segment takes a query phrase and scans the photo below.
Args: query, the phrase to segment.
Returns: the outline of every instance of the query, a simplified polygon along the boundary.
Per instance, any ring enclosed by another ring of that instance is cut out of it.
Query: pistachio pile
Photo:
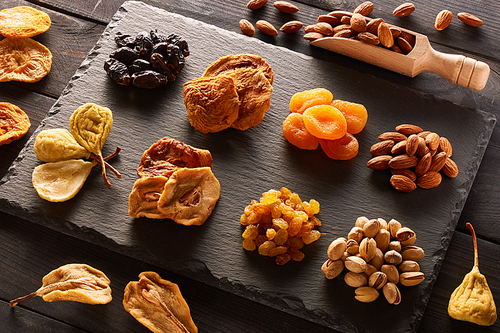
[[[402,227],[401,223],[394,219],[387,222],[383,218],[371,219],[364,216],[357,218],[355,225],[350,231],[347,238],[340,237],[331,242],[327,252],[329,258],[321,268],[327,279],[332,279],[340,275],[346,267],[347,271],[344,277],[346,284],[355,288],[355,298],[359,301],[367,303],[374,301],[379,297],[379,291],[381,289],[388,303],[396,305],[401,302],[401,294],[397,285],[410,286],[416,286],[424,280],[424,273],[420,272],[418,261],[424,257],[424,249],[414,245],[417,236],[410,228]]]

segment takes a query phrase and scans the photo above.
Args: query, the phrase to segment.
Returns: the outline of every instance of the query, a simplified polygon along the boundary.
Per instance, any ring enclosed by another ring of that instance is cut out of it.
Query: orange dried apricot
[[[293,145],[301,149],[313,150],[317,149],[319,144],[318,139],[309,133],[305,127],[303,120],[303,115],[299,113],[290,113],[283,123],[283,133],[286,139]]]
[[[331,105],[317,105],[309,108],[304,111],[303,116],[304,125],[310,134],[320,139],[334,140],[342,138],[347,133],[347,126],[346,119],[340,111]]]
[[[8,144],[13,141],[19,139],[26,134],[29,129],[31,125],[28,117],[25,112],[18,107],[12,104],[8,103],[0,103],[0,145]]]
[[[367,121],[368,115],[366,108],[361,104],[346,101],[338,100],[331,101],[331,105],[338,109],[344,116],[346,120],[347,124],[347,132],[351,134],[356,134],[362,131],[365,126]]]
[[[52,61],[52,54],[45,46],[30,38],[6,38],[0,41],[0,82],[17,81],[32,83],[40,80],[50,72]]]
[[[322,88],[315,88],[307,91],[299,92],[293,95],[290,102],[290,108],[291,112],[302,113],[308,108],[317,105],[324,105],[332,103],[333,96],[331,92],[326,89]]]
[[[1,10],[0,13],[0,35],[10,38],[22,38],[35,36],[48,30],[51,24],[50,17],[44,12],[28,6],[20,6]]]
[[[352,158],[356,156],[358,152],[359,148],[359,144],[356,138],[350,133],[346,133],[345,136],[340,139],[334,140],[319,140],[321,146],[326,155],[331,158],[337,160],[347,160]]]

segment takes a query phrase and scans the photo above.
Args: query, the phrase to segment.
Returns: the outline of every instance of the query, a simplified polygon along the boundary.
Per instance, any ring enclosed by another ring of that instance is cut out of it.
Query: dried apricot
[[[0,103],[0,145],[8,144],[13,141],[19,139],[26,134],[31,125],[28,117],[25,112],[18,107],[12,104],[8,103]]]
[[[22,38],[35,36],[48,30],[51,24],[50,17],[44,12],[28,6],[20,6],[1,10],[0,13],[0,35],[10,38]]]
[[[319,140],[321,146],[323,150],[327,155],[329,157],[336,160],[347,160],[352,158],[356,156],[358,152],[359,146],[357,139],[350,133],[346,133],[345,136],[340,139],[336,140]]]
[[[361,104],[345,101],[339,100],[335,100],[330,104],[337,108],[344,116],[346,120],[347,124],[347,132],[351,134],[356,134],[362,131],[365,126],[367,121],[368,115],[366,108]]]
[[[301,149],[314,150],[318,148],[318,139],[309,133],[305,127],[303,120],[303,115],[299,113],[290,113],[283,123],[283,133],[288,142]]]
[[[317,105],[309,108],[304,111],[303,116],[304,125],[310,134],[320,139],[334,140],[342,138],[347,133],[347,126],[346,119],[340,111],[331,105]]]
[[[40,80],[50,72],[52,61],[52,54],[45,46],[30,38],[5,38],[0,43],[0,82],[17,81],[32,83]]]
[[[326,89],[322,88],[313,89],[297,93],[292,96],[290,103],[290,108],[291,112],[298,113],[302,113],[308,108],[317,105],[326,105],[331,103],[333,98],[333,94]]]

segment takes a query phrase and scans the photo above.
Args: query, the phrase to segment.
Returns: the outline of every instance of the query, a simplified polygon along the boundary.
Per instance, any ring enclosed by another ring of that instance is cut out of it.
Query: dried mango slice
[[[29,129],[31,125],[28,117],[25,112],[18,107],[12,104],[8,103],[0,103],[0,145],[8,144],[13,141],[19,139],[26,134]]]
[[[45,46],[30,38],[5,38],[0,43],[0,82],[17,81],[32,83],[39,81],[50,72],[52,61],[52,54]]]
[[[57,128],[53,129],[43,130],[37,135],[34,146],[34,150],[38,159],[44,162],[55,162],[63,160],[86,158],[89,158],[90,153],[78,143],[75,139],[66,129]]]
[[[11,38],[20,38],[31,37],[42,33],[48,30],[51,24],[50,16],[44,12],[28,6],[20,6],[1,10],[0,13],[0,35]]]
[[[146,177],[138,179],[134,184],[133,188],[129,196],[129,209],[128,211],[129,215],[135,218],[143,217],[159,219],[164,219],[167,217],[157,210],[157,203],[163,192],[165,184],[169,178],[161,176],[157,176],[155,177]]]
[[[124,309],[128,312],[138,321],[154,333],[197,333],[198,329],[192,319],[189,307],[182,295],[177,284],[171,282],[163,279],[156,272],[143,272],[139,274],[139,282],[133,281],[128,283],[125,289],[123,303]]]
[[[36,291],[28,295],[9,301],[12,308],[20,302],[27,300],[36,296],[42,297],[44,301],[48,302],[61,301],[74,301],[89,304],[107,304],[112,300],[110,284],[110,281],[103,272],[85,264],[67,264],[56,269],[47,274],[42,280],[42,286]]]
[[[69,124],[71,132],[77,142],[90,152],[94,154],[102,165],[102,173],[103,179],[107,187],[111,186],[108,179],[107,180],[105,162],[102,156],[102,149],[111,129],[113,122],[112,113],[110,109],[92,103],[88,103],[79,107],[70,117]]]
[[[200,168],[183,168],[176,171],[172,174],[165,185],[164,190],[158,202],[158,211],[179,224],[188,225],[202,225],[211,214],[220,196],[220,184],[209,166]]]
[[[97,164],[97,161],[87,162],[80,159],[78,160],[70,160],[47,163],[38,166],[33,170],[32,177],[32,184],[41,198],[53,202],[61,202],[66,201],[74,197],[79,191],[90,173],[93,166]]]

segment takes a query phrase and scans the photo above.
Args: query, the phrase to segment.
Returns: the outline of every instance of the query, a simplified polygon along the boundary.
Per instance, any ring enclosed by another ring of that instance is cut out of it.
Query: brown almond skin
[[[412,170],[408,169],[391,169],[391,174],[394,175],[401,175],[405,176],[409,178],[413,181],[415,182],[417,178],[417,175]]]
[[[421,158],[415,169],[415,173],[417,176],[421,176],[427,172],[428,171],[432,161],[432,157],[430,153],[427,153]]]
[[[413,49],[413,48],[407,40],[400,36],[400,37],[397,38],[397,41],[398,45],[404,54],[409,54]]]
[[[324,22],[328,23],[333,26],[336,26],[340,24],[341,22],[339,18],[333,16],[327,15],[320,15],[318,18],[318,22]]]
[[[376,35],[366,31],[364,32],[359,32],[357,36],[360,41],[367,43],[371,45],[378,45],[380,42],[379,38]]]
[[[415,9],[415,5],[411,3],[405,3],[395,8],[393,12],[393,16],[398,17],[405,17],[411,14]]]
[[[357,32],[362,32],[366,31],[367,24],[366,21],[365,17],[363,15],[355,13],[356,14],[353,14],[350,20],[350,24],[352,29]]]
[[[372,20],[367,23],[367,31],[373,34],[377,34],[378,28],[378,27],[381,23],[386,22],[381,18],[377,18]]]
[[[392,148],[395,144],[393,140],[384,140],[386,141],[382,141],[375,144],[370,148],[370,152],[372,156],[375,156],[386,155],[390,153]]]
[[[320,33],[316,32],[308,32],[302,37],[306,40],[310,42],[321,38],[326,37]]]
[[[389,162],[393,157],[390,155],[382,155],[374,157],[367,162],[367,167],[374,170],[384,170],[389,168]]]
[[[432,161],[429,168],[429,171],[435,171],[439,172],[441,170],[445,163],[447,158],[447,154],[444,152],[440,152],[433,156]]]
[[[298,21],[290,21],[286,23],[280,28],[280,32],[281,31],[285,33],[294,33],[298,31],[302,28],[303,24],[302,22]]]
[[[241,19],[239,23],[240,28],[243,34],[250,36],[254,36],[255,32],[255,29],[251,22],[245,19]]]
[[[270,36],[276,36],[278,35],[278,31],[276,30],[272,24],[267,21],[263,20],[258,20],[256,23],[257,28],[263,33]]]
[[[357,13],[362,15],[365,16],[369,15],[373,10],[374,8],[374,4],[370,1],[366,1],[357,6],[353,12],[353,13]]]
[[[451,157],[453,152],[452,146],[450,142],[447,138],[443,137],[440,137],[440,141],[439,145],[438,150],[446,153],[448,157]]]
[[[458,176],[459,172],[458,166],[456,164],[452,159],[448,157],[442,169],[441,170],[445,175],[451,178]]]
[[[462,22],[470,26],[477,27],[481,26],[483,25],[483,21],[477,17],[471,14],[462,12],[460,13],[458,13],[457,16]]]
[[[407,169],[413,167],[417,165],[419,160],[418,157],[414,156],[409,156],[406,154],[402,154],[392,158],[389,162],[389,167],[393,168],[394,169]]]
[[[329,36],[334,34],[334,30],[332,26],[329,24],[325,22],[317,22],[319,23],[315,24],[315,32],[321,33],[322,34],[326,36]]]
[[[260,8],[264,6],[268,1],[269,0],[250,0],[247,4],[247,8],[252,9],[250,10],[255,10]]]
[[[399,125],[395,128],[397,132],[401,133],[407,136],[411,135],[412,134],[417,134],[424,131],[423,130],[420,126],[409,124],[402,124],[400,125]]]
[[[274,4],[275,8],[282,12],[286,13],[291,14],[295,13],[299,11],[299,8],[296,6],[288,2],[284,1],[275,1]]]
[[[453,19],[453,15],[451,11],[447,10],[442,10],[442,11],[438,13],[435,20],[435,24],[434,26],[436,30],[441,31],[448,27]]]
[[[417,179],[417,185],[422,188],[427,189],[435,188],[436,187],[440,185],[442,178],[441,174],[439,172],[433,171],[428,171],[428,172],[421,176]]]
[[[378,26],[378,30],[377,34],[380,40],[380,44],[388,48],[392,47],[394,44],[394,39],[389,27],[386,23],[382,23]]]
[[[415,155],[418,149],[418,141],[419,137],[414,134],[413,134],[409,136],[407,140],[406,151],[407,155],[411,156]]]
[[[391,150],[391,153],[395,155],[398,155],[406,152],[406,146],[407,142],[406,139],[395,144]]]
[[[393,175],[390,180],[391,185],[397,190],[401,192],[411,192],[417,188],[416,184],[409,178],[405,176],[401,175]]]

